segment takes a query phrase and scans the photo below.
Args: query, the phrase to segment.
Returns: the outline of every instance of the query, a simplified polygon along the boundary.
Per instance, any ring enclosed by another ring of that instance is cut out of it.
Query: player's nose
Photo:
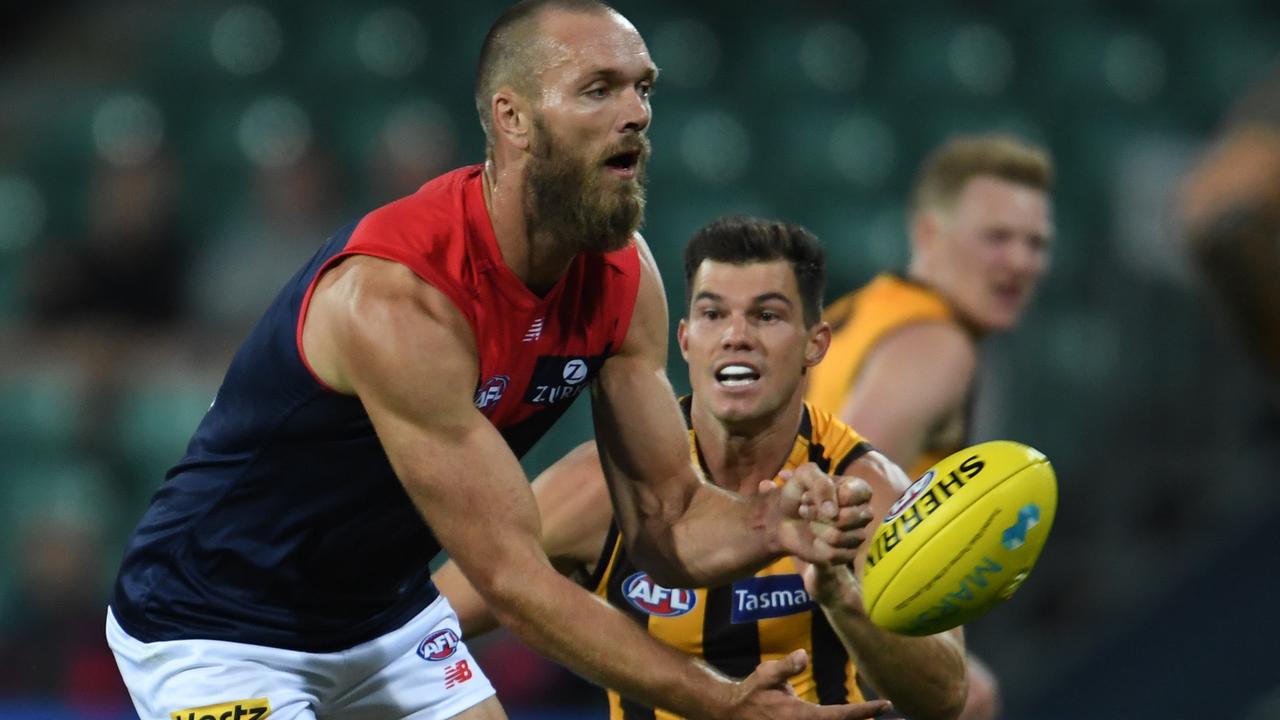
[[[733,348],[750,347],[753,343],[752,325],[743,314],[732,314],[725,325],[722,343],[726,348]]]
[[[649,126],[652,116],[651,104],[638,88],[633,87],[625,93],[622,101],[623,106],[619,117],[621,128],[624,132],[643,132]]]

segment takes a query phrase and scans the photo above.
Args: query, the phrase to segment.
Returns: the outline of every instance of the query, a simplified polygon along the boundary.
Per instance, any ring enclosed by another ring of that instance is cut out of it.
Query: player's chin
[[[738,393],[729,394],[714,391],[711,405],[715,418],[725,423],[743,423],[755,420],[761,416],[759,398],[747,397]]]
[[[1021,316],[1023,308],[1021,303],[1013,303],[1001,301],[997,301],[987,308],[977,320],[983,331],[988,332],[1001,332],[1013,329],[1017,324]]]

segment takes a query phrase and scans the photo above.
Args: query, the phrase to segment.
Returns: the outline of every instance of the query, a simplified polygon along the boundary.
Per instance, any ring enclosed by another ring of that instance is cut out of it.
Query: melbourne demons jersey
[[[312,373],[301,350],[302,319],[316,281],[324,269],[351,255],[369,255],[402,263],[450,299],[470,324],[480,360],[473,401],[521,456],[569,406],[627,334],[641,271],[635,245],[609,254],[582,253],[545,297],[533,294],[504,263],[484,203],[480,165],[441,175],[410,196],[373,211],[329,240],[278,296],[235,355],[215,399],[178,464],[170,470],[128,544],[112,598],[113,614],[128,633],[143,641],[195,638],[238,641],[315,653],[349,648],[399,627],[438,596],[429,576],[429,562],[441,548],[395,475],[359,398],[327,389]],[[422,357],[421,372],[432,373],[432,357]]]
[[[839,413],[856,381],[867,358],[878,343],[892,333],[908,325],[926,322],[959,322],[950,305],[939,295],[929,288],[898,275],[886,273],[878,276],[866,286],[835,301],[823,314],[832,327],[832,339],[827,353],[822,362],[810,370],[806,400],[816,407],[831,413]],[[917,477],[937,462],[966,446],[967,430],[961,422],[959,426],[931,429],[924,452],[918,459],[902,462],[912,478]]]
[[[749,675],[763,661],[779,659],[802,647],[812,660],[805,671],[789,680],[799,697],[815,703],[838,704],[863,700],[854,666],[823,612],[809,598],[791,557],[782,558],[748,578],[714,588],[676,589],[659,586],[629,561],[617,525],[613,523],[590,585],[595,593],[629,615],[657,639],[690,655],[699,656],[728,676],[739,678]],[[856,432],[834,418],[805,404],[793,447],[782,470],[792,470],[812,460],[824,471],[838,475],[872,448]],[[610,717],[614,720],[670,720],[679,716],[639,705],[609,690]],[[689,430],[691,452],[707,474],[693,429]],[[689,423],[690,397],[680,400]]]

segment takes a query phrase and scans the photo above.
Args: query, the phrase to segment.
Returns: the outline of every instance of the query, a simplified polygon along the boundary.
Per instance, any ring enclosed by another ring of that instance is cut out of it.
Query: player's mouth
[[[1026,289],[1024,285],[1020,283],[997,283],[992,288],[992,292],[1001,303],[1010,306],[1017,306],[1021,305],[1026,295]]]
[[[610,173],[626,179],[633,179],[636,175],[641,156],[641,150],[637,149],[617,153],[606,158],[604,163],[606,168]]]
[[[723,365],[715,371],[714,376],[718,385],[727,388],[734,388],[747,387],[755,384],[761,377],[761,372],[751,364],[733,362]]]

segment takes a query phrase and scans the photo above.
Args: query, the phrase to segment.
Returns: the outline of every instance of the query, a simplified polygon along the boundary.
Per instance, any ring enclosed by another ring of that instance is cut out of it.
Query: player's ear
[[[687,323],[687,318],[681,318],[677,326],[677,342],[683,358],[688,361]]]
[[[830,326],[825,320],[821,320],[809,330],[805,353],[805,367],[813,367],[822,361],[829,348],[832,336]]]
[[[533,117],[526,101],[508,86],[503,86],[491,97],[491,110],[494,134],[505,138],[508,143],[521,150],[528,150],[531,144],[533,127]]]
[[[913,257],[928,251],[934,244],[935,239],[939,232],[940,220],[936,212],[932,210],[922,209],[912,214],[910,232],[911,250]]]

